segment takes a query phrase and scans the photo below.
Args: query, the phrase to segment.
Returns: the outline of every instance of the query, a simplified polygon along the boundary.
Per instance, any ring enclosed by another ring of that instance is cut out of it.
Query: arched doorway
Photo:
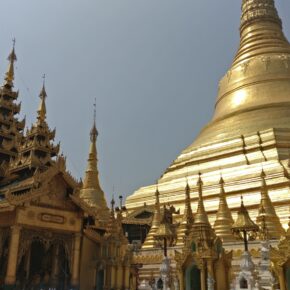
[[[185,271],[185,289],[188,290],[201,290],[201,282],[200,271],[196,265],[194,264],[192,264],[188,266]]]

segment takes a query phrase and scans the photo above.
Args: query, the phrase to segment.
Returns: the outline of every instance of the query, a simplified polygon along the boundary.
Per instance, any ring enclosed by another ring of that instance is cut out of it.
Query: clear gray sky
[[[47,75],[47,93],[48,121],[51,127],[57,127],[57,140],[61,141],[62,150],[68,159],[68,167],[77,178],[84,175],[89,143],[89,131],[92,123],[94,98],[97,98],[97,126],[99,131],[98,146],[100,179],[107,196],[111,197],[114,184],[116,194],[130,194],[139,187],[153,183],[164,171],[183,149],[192,142],[196,135],[211,117],[217,90],[217,83],[229,66],[238,45],[239,35],[238,31],[241,0],[78,0],[51,0],[47,1],[31,0],[10,0],[1,2],[0,33],[0,71],[2,79],[7,65],[6,59],[11,47],[11,38],[16,37],[16,51],[18,58],[15,83],[20,92],[20,100],[22,104],[22,115],[26,115],[28,126],[35,118],[39,99],[37,98],[41,85],[43,72]],[[290,0],[277,0],[276,3],[283,22],[286,35],[290,39]]]

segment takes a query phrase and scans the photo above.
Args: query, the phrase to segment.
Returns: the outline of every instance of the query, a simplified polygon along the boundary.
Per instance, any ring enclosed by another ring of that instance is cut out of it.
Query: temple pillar
[[[116,286],[116,266],[112,265],[111,268],[111,288],[113,288],[113,290]]]
[[[207,261],[207,272],[208,274],[206,278],[207,286],[208,289],[216,289],[215,270],[214,272],[214,269],[213,260],[211,259]],[[222,278],[221,276],[220,278]]]
[[[74,238],[73,255],[71,275],[71,285],[74,287],[78,287],[79,285],[80,267],[80,256],[81,240],[82,236],[79,232],[78,234],[75,234]]]
[[[103,288],[107,289],[111,289],[111,275],[110,271],[111,267],[112,266],[106,265],[105,278],[105,287]]]
[[[59,269],[60,271],[59,264],[59,257],[60,247],[57,243],[55,246],[54,244],[53,253],[52,263],[51,276],[52,286],[56,287],[59,281],[58,282],[59,276]]]
[[[179,271],[178,272],[178,276],[177,274],[178,278],[180,287],[180,289],[185,289],[184,284],[184,278],[183,271],[181,270]]]
[[[207,290],[207,284],[206,269],[207,268],[203,260],[202,266],[200,270],[201,284],[201,290]]]
[[[286,283],[284,271],[283,267],[279,267],[281,266],[277,267],[277,272],[280,286],[280,290],[287,290],[286,285]]]
[[[130,286],[130,266],[126,266],[125,269],[124,280],[124,284],[125,290],[128,290]]]
[[[25,276],[26,280],[28,280],[30,275],[30,269],[31,253],[31,244],[30,246],[27,253],[25,257]]]
[[[116,275],[116,286],[117,290],[119,290],[123,288],[123,267],[121,264],[117,266]]]
[[[9,247],[8,261],[7,266],[7,270],[5,280],[5,284],[8,285],[14,285],[16,281],[16,277],[17,263],[19,247],[20,237],[21,231],[21,227],[17,225],[15,225],[11,227],[11,233]]]

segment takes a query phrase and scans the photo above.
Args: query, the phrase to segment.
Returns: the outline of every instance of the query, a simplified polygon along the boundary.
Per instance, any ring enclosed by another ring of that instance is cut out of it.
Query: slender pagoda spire
[[[155,194],[155,200],[154,213],[151,227],[149,232],[142,246],[142,249],[150,248],[154,248],[155,244],[154,237],[157,231],[160,226],[161,222],[161,214],[159,197],[160,195],[158,187],[158,185],[157,183]]]
[[[47,97],[47,95],[45,87],[45,74],[43,77],[43,85],[39,95],[41,101],[40,102],[39,107],[37,111],[37,119],[40,124],[46,120],[46,105],[45,101]]]
[[[185,207],[182,220],[178,228],[177,233],[177,245],[183,245],[185,241],[184,242],[185,235],[186,237],[189,233],[192,227],[192,225],[194,221],[193,214],[191,206],[190,187],[187,180],[186,186],[185,189]]]
[[[90,144],[89,155],[82,188],[80,192],[80,197],[87,202],[90,206],[95,207],[100,210],[103,210],[108,213],[108,209],[104,193],[100,186],[99,179],[99,175],[97,165],[98,160],[97,159],[97,153],[96,144],[98,133],[96,126],[96,102],[94,105],[94,119],[92,128],[90,132],[90,139],[91,143]]]
[[[198,182],[197,180],[198,194],[198,204],[197,211],[195,215],[194,225],[201,224],[210,225],[208,218],[208,216],[205,210],[202,193],[202,189],[203,183],[201,177],[201,173],[199,173]]]
[[[7,88],[11,88],[15,85],[13,84],[14,78],[14,62],[18,60],[17,59],[15,51],[15,39],[13,39],[13,47],[11,52],[8,57],[9,64],[8,67],[7,71],[5,75],[5,79],[4,86],[9,87]]]
[[[201,173],[199,173],[198,182],[197,180],[198,194],[199,198],[198,199],[198,204],[197,211],[194,218],[194,222],[192,226],[192,232],[195,239],[199,241],[199,245],[204,248],[208,248],[212,247],[213,241],[215,237],[215,234],[208,219],[208,216],[205,210],[202,193],[202,189],[203,183],[201,177]]]
[[[276,213],[275,209],[269,196],[266,182],[265,178],[266,176],[264,170],[262,170],[261,175],[261,199],[259,209],[259,213],[256,221],[258,225],[262,228],[264,222],[264,225],[267,229],[268,233],[268,237],[271,239],[278,239],[285,234],[285,232]]]
[[[232,215],[227,203],[225,190],[224,187],[224,181],[222,177],[221,177],[219,182],[220,186],[219,207],[217,212],[216,219],[214,225],[215,233],[224,241],[230,241],[234,240],[234,237],[231,229],[234,222]]]

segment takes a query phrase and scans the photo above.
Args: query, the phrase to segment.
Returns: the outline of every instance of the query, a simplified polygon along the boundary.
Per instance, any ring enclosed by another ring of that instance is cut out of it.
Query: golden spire
[[[13,87],[14,75],[14,63],[17,59],[15,52],[15,39],[13,39],[13,47],[11,52],[8,57],[9,63],[9,65],[7,71],[5,75],[5,81],[4,85],[6,86]]]
[[[198,190],[198,197],[199,195],[197,211],[195,215],[194,225],[195,224],[206,224],[210,225],[207,214],[205,210],[204,203],[203,204],[202,189],[203,183],[201,177],[201,173],[199,173],[199,177],[197,182]]]
[[[231,228],[234,222],[232,217],[231,212],[228,206],[226,198],[226,194],[224,188],[224,181],[222,177],[221,177],[219,182],[220,186],[219,207],[217,212],[216,219],[214,224],[214,228],[217,235],[218,236],[224,241],[229,241],[234,239]]]
[[[177,245],[183,245],[185,241],[185,236],[188,235],[191,229],[192,225],[194,221],[191,205],[190,188],[190,187],[187,180],[186,186],[185,189],[185,207],[183,216],[182,221],[179,226],[177,232]]]
[[[154,237],[159,227],[160,227],[161,221],[160,203],[159,198],[160,194],[159,192],[158,185],[157,183],[155,194],[155,200],[154,213],[151,227],[149,232],[144,243],[143,242],[142,248],[153,248],[155,243],[154,241]]]
[[[90,134],[90,138],[91,142],[89,152],[89,156],[83,184],[83,186],[80,192],[80,197],[87,201],[90,205],[98,208],[99,209],[103,209],[108,212],[108,209],[103,190],[101,189],[99,181],[97,165],[97,155],[96,142],[98,134],[96,127],[96,103],[94,103],[94,120],[92,128]]]
[[[243,0],[242,5],[242,11],[240,31],[240,46],[231,67],[219,83],[219,89],[216,101],[215,112],[212,121],[206,126],[197,139],[194,144],[207,143],[272,128],[288,128],[290,120],[290,105],[289,101],[290,89],[290,45],[283,33],[281,21],[279,17],[273,0]],[[289,119],[285,119],[286,114]],[[255,121],[259,118],[259,122]]]
[[[155,206],[153,219],[152,224],[152,228],[158,228],[160,224],[160,217],[161,219],[160,212],[160,203],[159,198],[160,194],[159,191],[158,186],[157,184],[155,195]]]
[[[191,205],[190,188],[190,187],[187,180],[185,191],[185,207],[184,212],[183,219],[182,223],[188,224],[192,224],[193,222],[193,215]]]
[[[262,228],[264,222],[267,229],[269,238],[274,238],[279,239],[283,234],[284,236],[285,232],[276,213],[276,212],[269,196],[267,186],[265,179],[265,174],[264,170],[262,170],[261,175],[261,198],[258,217],[257,218],[257,224]]]
[[[45,100],[47,96],[47,94],[45,88],[45,73],[43,76],[43,85],[39,95],[41,101],[40,102],[39,107],[37,111],[38,117],[37,115],[37,119],[39,123],[43,123],[45,121],[46,117],[46,107]]]

